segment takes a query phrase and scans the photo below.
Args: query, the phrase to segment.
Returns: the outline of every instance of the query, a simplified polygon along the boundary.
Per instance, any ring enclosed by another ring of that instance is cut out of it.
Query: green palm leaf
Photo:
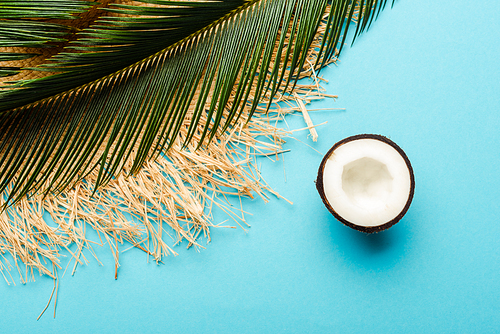
[[[168,150],[179,132],[189,111],[192,116],[185,142],[190,142],[200,124],[201,115],[206,114],[210,121],[204,125],[199,145],[207,144],[219,131],[236,123],[244,108],[250,108],[250,116],[264,95],[271,95],[295,82],[299,70],[303,67],[309,47],[329,3],[325,0],[258,0],[180,1],[144,0],[136,5],[105,2],[104,4],[74,0],[26,1],[0,0],[0,76],[13,78],[0,84],[0,193],[4,194],[7,205],[35,192],[57,192],[66,189],[97,168],[99,172],[96,188],[106,183],[121,171],[126,161],[133,159],[134,163],[130,172],[135,173],[145,161]],[[317,67],[337,55],[345,41],[351,19],[359,18],[355,36],[366,30],[388,0],[332,0]],[[54,55],[35,67],[17,66],[18,62],[34,57],[41,50],[50,50]],[[74,28],[74,24],[82,21],[77,17],[90,12],[92,25]],[[34,79],[17,79],[24,73],[36,74]],[[229,117],[223,117],[223,109],[230,106]],[[254,96],[252,104],[248,104],[250,94]]]

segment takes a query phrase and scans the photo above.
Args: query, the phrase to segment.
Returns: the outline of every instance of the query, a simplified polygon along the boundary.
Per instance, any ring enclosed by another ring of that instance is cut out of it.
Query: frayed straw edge
[[[202,237],[210,241],[210,227],[234,227],[224,223],[214,224],[212,210],[214,206],[227,214],[232,221],[246,231],[242,224],[247,226],[241,198],[258,196],[267,203],[271,195],[285,199],[273,190],[261,177],[256,160],[258,156],[276,160],[283,151],[284,138],[291,137],[293,130],[286,131],[278,127],[288,114],[299,111],[303,114],[308,129],[314,142],[318,136],[305,106],[314,100],[337,97],[325,94],[320,82],[325,80],[317,76],[313,64],[317,57],[314,46],[309,53],[308,66],[300,73],[300,78],[311,77],[315,84],[298,84],[293,93],[279,93],[272,101],[274,108],[265,115],[266,107],[261,106],[247,125],[241,124],[218,136],[208,150],[204,148],[197,151],[191,146],[186,150],[180,150],[182,135],[167,155],[148,162],[134,177],[126,177],[126,170],[132,166],[125,164],[123,172],[95,193],[91,185],[97,178],[96,172],[89,174],[86,179],[59,196],[35,196],[21,201],[0,214],[0,270],[7,283],[14,280],[10,274],[11,268],[16,268],[23,284],[34,279],[34,269],[56,280],[62,249],[71,255],[64,272],[73,264],[71,274],[75,273],[77,266],[88,263],[84,250],[99,262],[92,246],[108,244],[115,261],[115,278],[117,278],[119,265],[119,245],[126,242],[143,251],[158,264],[164,256],[177,255],[173,248],[186,239],[187,247],[204,248],[198,240]],[[88,240],[86,236],[87,224],[98,233],[99,242]],[[43,213],[48,213],[58,227],[51,227],[43,219]],[[228,196],[239,197],[240,209],[235,208]],[[172,239],[172,248],[164,241],[164,237]],[[317,44],[322,33],[320,27],[316,40]],[[50,272],[46,266],[49,262],[54,269]],[[9,252],[13,266],[5,256]],[[133,219],[127,218],[124,212],[128,212]],[[163,225],[170,226],[169,232]],[[6,269],[10,280],[4,273]]]

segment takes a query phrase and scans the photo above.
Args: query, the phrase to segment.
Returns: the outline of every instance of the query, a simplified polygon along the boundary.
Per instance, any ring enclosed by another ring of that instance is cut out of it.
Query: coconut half
[[[376,232],[387,229],[398,222],[406,213],[411,203],[413,197],[415,184],[413,171],[409,159],[400,147],[384,136],[371,134],[362,134],[345,138],[334,145],[324,157],[319,168],[316,184],[317,189],[326,207],[342,223],[357,230],[368,233]]]

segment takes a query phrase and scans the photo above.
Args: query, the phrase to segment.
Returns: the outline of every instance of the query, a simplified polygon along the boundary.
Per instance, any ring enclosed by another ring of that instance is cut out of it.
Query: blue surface
[[[319,143],[312,145],[304,132],[298,138],[324,153],[338,140],[357,133],[376,133],[389,136],[405,150],[412,163],[416,178],[416,190],[413,203],[402,221],[387,231],[374,235],[365,235],[343,226],[328,213],[317,194],[313,183],[322,155],[293,139],[286,146],[293,151],[285,155],[286,182],[281,163],[263,162],[263,175],[276,190],[295,203],[293,207],[280,199],[264,205],[261,201],[247,201],[246,209],[254,213],[249,232],[221,229],[213,231],[213,242],[202,252],[176,247],[181,256],[166,259],[164,265],[149,264],[141,251],[122,253],[119,280],[113,280],[114,268],[110,254],[103,251],[103,267],[94,262],[60,281],[56,320],[51,309],[37,323],[36,318],[45,305],[52,289],[53,281],[44,277],[26,285],[10,286],[0,283],[1,332],[112,332],[275,333],[284,332],[307,333],[491,333],[500,331],[500,153],[500,7],[491,2],[473,1],[399,0],[392,10],[386,10],[368,32],[342,54],[340,66],[324,70],[328,93],[340,95],[333,106],[347,111],[311,112],[315,124],[328,120],[328,125],[319,128]],[[304,126],[301,117],[293,116],[287,121],[295,128]],[[317,103],[310,108],[326,107],[329,103]]]

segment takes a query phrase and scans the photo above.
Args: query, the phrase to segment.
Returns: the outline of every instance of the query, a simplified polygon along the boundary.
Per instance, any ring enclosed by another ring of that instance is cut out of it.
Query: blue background
[[[246,209],[255,214],[248,219],[252,226],[247,234],[240,230],[217,229],[213,231],[213,242],[200,252],[177,247],[180,256],[167,258],[164,265],[149,264],[141,251],[130,251],[120,255],[119,279],[114,281],[114,267],[108,248],[101,250],[102,267],[93,260],[89,266],[79,267],[75,276],[65,276],[59,284],[57,316],[54,320],[52,305],[37,323],[37,317],[47,302],[54,282],[48,278],[38,278],[35,283],[13,286],[0,283],[1,332],[176,332],[213,333],[277,332],[394,333],[487,333],[500,331],[500,153],[500,8],[495,1],[471,1],[399,0],[394,7],[383,12],[372,28],[343,53],[339,64],[322,72],[330,82],[326,87],[329,94],[339,94],[339,100],[313,104],[310,108],[347,108],[343,111],[311,112],[314,123],[329,122],[318,129],[319,141],[313,145],[305,132],[296,136],[324,154],[338,140],[357,133],[376,133],[389,136],[405,150],[411,161],[416,175],[416,190],[413,203],[402,221],[382,234],[366,235],[343,226],[326,211],[315,189],[314,180],[322,155],[299,141],[290,140],[286,147],[293,151],[285,155],[286,181],[282,163],[262,161],[263,177],[294,205],[275,199],[266,205],[261,200],[246,201]],[[292,115],[288,120],[291,128],[304,127],[303,118]]]

